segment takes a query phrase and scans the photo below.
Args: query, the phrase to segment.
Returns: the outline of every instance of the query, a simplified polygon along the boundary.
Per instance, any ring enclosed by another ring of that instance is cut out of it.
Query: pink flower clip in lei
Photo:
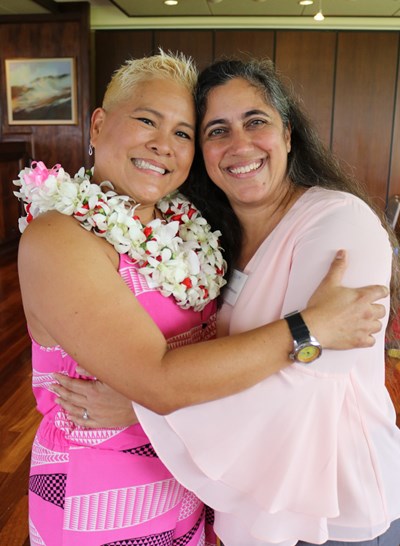
[[[23,202],[26,215],[19,219],[19,228],[22,233],[29,223],[40,214],[53,210],[74,217],[87,230],[107,240],[119,254],[126,253],[138,266],[138,271],[147,278],[149,285],[157,289],[166,297],[173,296],[181,308],[201,311],[207,304],[218,296],[222,287],[226,284],[224,277],[226,266],[219,244],[220,231],[214,231],[196,208],[180,193],[176,192],[160,200],[157,205],[163,216],[143,225],[135,212],[137,205],[129,196],[116,194],[110,182],[105,181],[98,185],[90,182],[92,172],[81,168],[73,178],[58,164],[50,169],[40,162],[32,162],[32,167],[21,170],[18,180],[12,181],[20,189],[13,193]]]

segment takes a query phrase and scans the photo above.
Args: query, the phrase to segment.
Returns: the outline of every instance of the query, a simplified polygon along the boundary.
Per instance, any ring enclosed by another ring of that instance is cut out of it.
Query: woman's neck
[[[154,219],[158,217],[159,217],[159,212],[154,203],[150,205],[143,205],[145,206],[140,205],[135,209],[135,213],[139,218],[142,224],[145,225],[147,224]]]
[[[140,220],[143,225],[147,224],[154,219],[158,217],[162,217],[161,213],[157,210],[156,203],[144,204],[146,205],[139,204],[135,209],[135,214]],[[95,184],[101,184],[105,180],[109,180],[109,178],[100,176],[99,171],[95,170],[91,178],[91,182]],[[120,192],[118,186],[113,183],[112,184],[115,192],[119,195],[123,194],[123,192]],[[134,197],[130,195],[133,203],[137,203]]]
[[[238,217],[243,230],[243,234],[242,247],[238,264],[239,269],[243,270],[261,245],[281,221],[297,200],[306,190],[306,188],[296,187],[291,186],[291,190],[284,195],[280,200],[258,207],[237,207],[233,206],[235,212]]]

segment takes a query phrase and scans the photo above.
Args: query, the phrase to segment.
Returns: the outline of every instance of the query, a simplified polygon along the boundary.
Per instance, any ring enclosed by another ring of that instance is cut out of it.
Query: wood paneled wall
[[[355,173],[359,179],[367,181],[370,193],[383,201],[390,190],[388,186],[396,88],[398,55],[398,33],[360,33],[362,32],[339,33],[337,51],[335,97],[332,133],[333,137],[333,150],[350,165],[354,166]]]
[[[331,135],[332,115],[334,104],[335,57],[337,37],[336,33],[327,31],[305,32],[279,31],[277,36],[275,62],[279,70],[301,99],[304,107],[310,114],[321,137],[327,146],[331,146]]]
[[[279,71],[300,96],[304,106],[313,120],[324,142],[367,187],[370,194],[383,209],[389,196],[400,192],[400,117],[399,32],[389,31],[228,30],[177,30],[137,31],[133,30],[105,31],[95,32],[97,104],[101,104],[105,86],[112,73],[125,59],[155,53],[158,47],[174,51],[179,50],[194,57],[201,69],[213,60],[225,55],[237,55],[245,59],[248,55],[269,57],[274,60]]]
[[[89,137],[90,113],[94,107],[100,105],[104,91],[113,71],[127,59],[155,53],[160,46],[165,50],[179,50],[193,56],[201,69],[215,59],[227,55],[237,55],[245,59],[248,55],[271,57],[287,81],[301,97],[322,138],[367,187],[371,196],[384,208],[387,197],[400,192],[400,93],[399,52],[400,32],[390,31],[222,30],[112,30],[96,31],[94,38],[94,98],[90,100],[91,73],[90,66],[89,13],[87,4],[73,4],[71,8],[65,7],[64,12],[50,17],[34,16],[23,18],[0,17],[0,141],[22,140],[29,143],[33,157],[51,164],[61,161],[72,173],[83,164],[90,165],[87,149]],[[6,109],[4,60],[8,58],[70,56],[76,58],[78,90],[78,124],[70,126],[35,125],[31,126],[13,126],[8,124]]]
[[[87,152],[90,115],[90,51],[89,8],[87,3],[74,4],[60,8],[60,13],[47,16],[0,17],[0,141],[28,141],[32,157],[43,161],[50,165],[61,162],[66,169],[75,172],[84,164],[88,164]],[[6,106],[5,59],[24,58],[74,57],[76,64],[77,95],[78,101],[78,121],[76,125],[9,125]]]
[[[19,172],[29,164],[30,156],[30,152],[29,147],[26,142],[20,141],[13,142],[0,142],[0,171],[1,175],[0,184],[0,246],[15,242],[19,238],[18,219],[21,214],[20,204],[13,194],[17,187],[12,184],[12,180],[16,179]]]

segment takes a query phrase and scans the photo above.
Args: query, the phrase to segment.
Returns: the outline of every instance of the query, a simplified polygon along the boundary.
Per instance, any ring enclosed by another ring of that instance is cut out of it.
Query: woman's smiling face
[[[207,172],[212,180],[227,196],[234,209],[238,207],[267,204],[274,201],[287,191],[289,183],[286,177],[287,165],[287,156],[290,150],[290,130],[284,126],[277,110],[267,103],[260,89],[241,78],[235,78],[211,90],[208,95],[205,115],[200,128],[200,140]]]
[[[95,162],[94,177],[95,181],[110,180],[118,192],[129,195],[144,206],[152,205],[165,195],[179,187],[187,178],[194,155],[195,120],[194,99],[190,92],[181,84],[167,78],[154,78],[139,83],[133,87],[130,97],[116,104],[108,112],[101,108],[97,109],[92,116],[91,141],[95,148]]]

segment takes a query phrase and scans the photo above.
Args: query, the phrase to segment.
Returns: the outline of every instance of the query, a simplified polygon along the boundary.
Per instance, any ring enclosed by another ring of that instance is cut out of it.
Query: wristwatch
[[[322,355],[322,347],[315,337],[314,338],[311,334],[299,311],[294,312],[286,315],[284,317],[287,322],[294,341],[294,346],[293,350],[288,356],[293,360],[305,364],[311,363]]]

